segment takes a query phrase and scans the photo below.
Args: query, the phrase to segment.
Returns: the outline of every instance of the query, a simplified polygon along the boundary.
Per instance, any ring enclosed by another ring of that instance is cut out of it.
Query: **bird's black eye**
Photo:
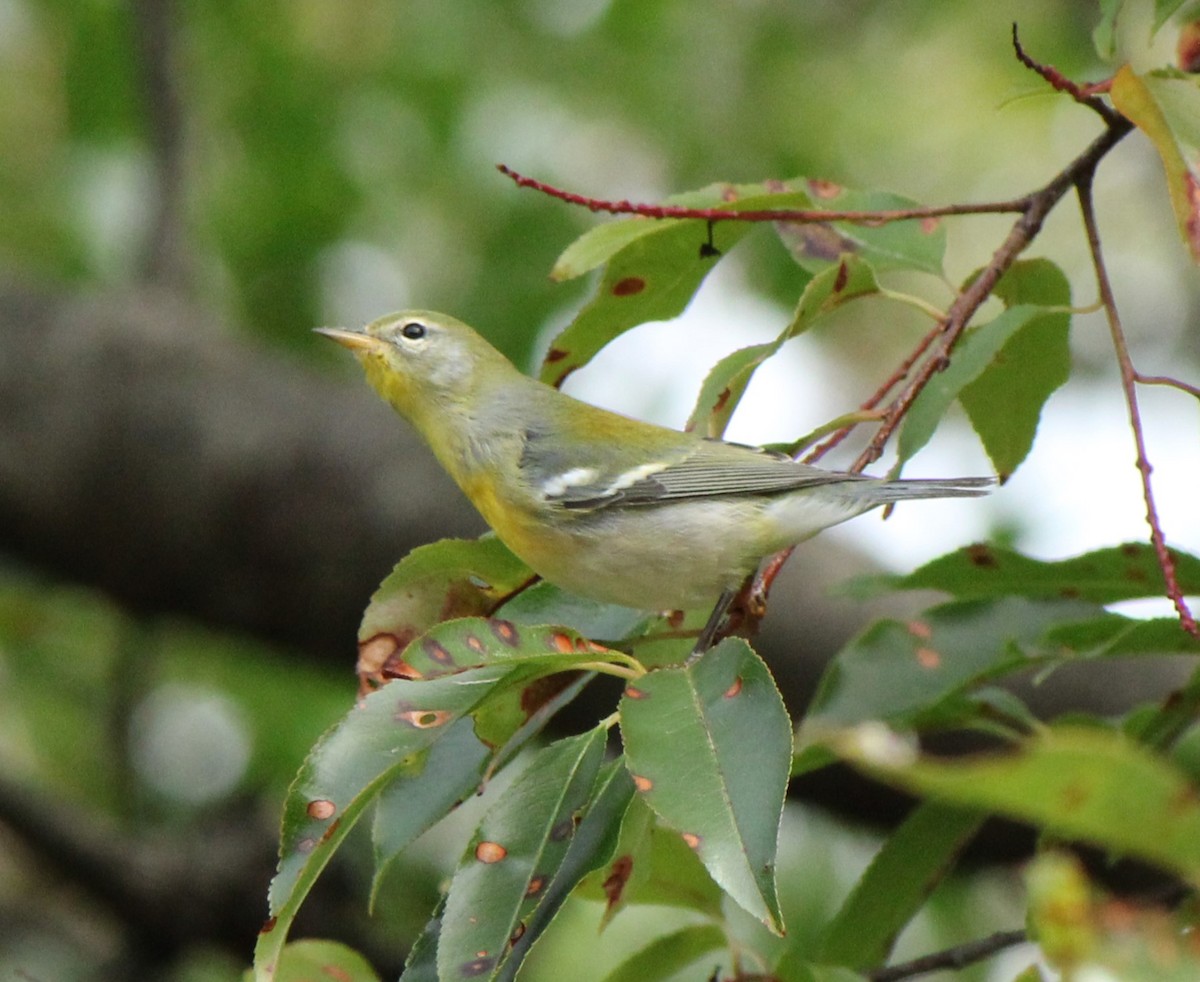
[[[417,340],[425,337],[427,329],[424,325],[418,322],[409,322],[402,327],[400,333],[406,338],[410,340]]]

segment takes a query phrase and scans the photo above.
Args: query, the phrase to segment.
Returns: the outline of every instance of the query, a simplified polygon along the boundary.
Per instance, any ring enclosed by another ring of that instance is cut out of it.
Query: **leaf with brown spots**
[[[542,366],[541,379],[559,386],[571,373],[586,364],[609,343],[636,325],[680,315],[717,261],[754,229],[751,223],[721,222],[712,225],[713,250],[701,254],[700,245],[707,242],[710,227],[705,221],[672,219],[657,221],[634,218],[605,223],[584,234],[563,253],[551,274],[554,279],[571,279],[604,264],[605,270],[593,297],[551,345],[556,357]],[[768,193],[764,185],[735,186],[721,185],[673,198],[670,203],[699,207],[720,206],[744,210],[767,207],[806,207],[811,203],[804,191]],[[727,200],[732,189],[734,200]]]
[[[998,546],[972,546],[941,556],[908,574],[865,577],[855,582],[851,593],[864,598],[890,589],[939,590],[961,599],[982,599],[1016,595],[1032,599],[1080,599],[1102,604],[1161,595],[1164,589],[1161,572],[1153,548],[1145,543],[1128,543],[1057,561],[1037,560]],[[1200,594],[1200,557],[1172,549],[1178,581],[1184,594]]]
[[[1099,726],[1086,728],[1061,725],[1042,729],[1012,752],[947,759],[921,755],[905,760],[887,760],[866,750],[853,731],[844,731],[830,742],[835,750],[867,772],[894,785],[939,802],[994,813],[1030,823],[1056,837],[1088,842],[1119,855],[1133,856],[1176,873],[1193,883],[1200,881],[1200,797],[1188,775],[1168,761],[1133,743],[1121,733]]]
[[[620,700],[620,722],[630,773],[651,782],[640,795],[663,822],[690,842],[705,869],[733,900],[776,932],[783,930],[774,876],[778,832],[791,758],[791,724],[768,669],[743,639],[726,639],[690,666],[655,670],[637,682],[646,698]]]
[[[365,684],[379,685],[395,677],[416,678],[452,670],[453,666],[439,665],[433,651],[409,658],[407,650],[412,640],[439,622],[459,617],[491,614],[504,599],[531,579],[533,573],[492,535],[473,540],[446,539],[411,551],[394,569],[374,593],[367,607],[359,630],[359,675]]]
[[[444,979],[464,978],[463,966],[479,962],[482,970],[468,977],[490,979],[498,977],[516,939],[524,940],[527,923],[546,896],[545,882],[554,876],[566,858],[573,836],[551,834],[564,823],[572,832],[590,799],[602,761],[606,731],[600,727],[579,736],[560,740],[540,751],[486,813],[451,881],[442,918],[437,960],[439,976]],[[543,888],[531,891],[532,882],[541,879]]]
[[[618,860],[589,876],[580,887],[579,896],[606,904],[601,924],[606,925],[628,906],[668,906],[694,911],[708,918],[720,918],[723,893],[702,865],[695,852],[686,845],[678,832],[664,826],[642,797],[638,795],[631,803],[620,829],[620,837],[615,849]]]
[[[1046,639],[1049,631],[1064,624],[1085,621],[1103,611],[1081,602],[1038,603],[1014,597],[988,602],[951,602],[921,612],[922,630],[914,635],[908,620],[878,620],[841,649],[825,671],[804,722],[815,729],[881,719],[898,726],[945,725],[964,722],[961,715],[975,711],[971,703],[962,701],[962,695],[1006,673],[1065,656],[1059,644]]]
[[[947,234],[940,220],[933,219],[870,224],[850,222],[812,223],[775,222],[776,232],[799,266],[811,273],[819,273],[844,255],[853,255],[869,263],[879,271],[915,269],[942,277]],[[921,203],[886,191],[862,191],[825,184],[816,186],[811,182],[790,181],[785,186],[808,186],[813,193],[813,207],[835,211],[885,211],[918,208]]]

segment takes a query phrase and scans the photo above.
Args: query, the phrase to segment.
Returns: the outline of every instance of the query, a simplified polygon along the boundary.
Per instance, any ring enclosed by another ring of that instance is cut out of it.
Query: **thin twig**
[[[1057,68],[1035,61],[1025,51],[1018,38],[1018,25],[1014,22],[1012,26],[1012,42],[1017,59],[1027,68],[1036,73],[1054,89],[1069,95],[1077,102],[1091,109],[1101,116],[1107,124],[1111,125],[1122,117],[1098,97],[1099,93],[1108,91],[1111,80],[1087,85],[1079,85],[1062,74]]]
[[[594,212],[635,215],[655,219],[696,219],[712,222],[723,221],[770,222],[781,221],[808,223],[839,221],[876,225],[906,220],[925,219],[959,215],[1018,213],[1026,209],[1027,201],[1021,198],[995,202],[971,203],[872,211],[868,210],[782,209],[739,210],[728,208],[701,208],[600,199],[574,193],[523,175],[502,163],[496,165],[499,171],[510,178],[520,187],[533,189],[559,200],[584,207]]]
[[[1175,388],[1200,399],[1200,386],[1195,386],[1172,377],[1162,376],[1148,376],[1135,372],[1133,380],[1140,384],[1166,386]]]
[[[1151,541],[1164,579],[1167,593],[1174,606],[1183,629],[1194,637],[1200,638],[1200,630],[1185,600],[1177,579],[1174,561],[1169,551],[1157,512],[1151,480],[1152,467],[1146,452],[1143,428],[1137,396],[1137,374],[1134,368],[1103,258],[1092,196],[1092,171],[1079,174],[1076,184],[1086,236],[1100,295],[1106,314],[1120,372],[1126,405],[1136,449],[1136,466],[1140,475]]]
[[[873,982],[896,982],[939,970],[960,969],[994,955],[998,952],[1026,941],[1028,936],[1023,928],[995,933],[987,937],[923,956],[907,962],[867,972],[865,976]]]
[[[921,365],[912,379],[889,405],[883,424],[849,470],[859,472],[880,457],[886,444],[918,396],[933,377],[947,366],[950,353],[975,313],[990,295],[996,284],[1038,233],[1047,215],[1084,174],[1091,175],[1101,159],[1133,128],[1123,117],[1118,117],[1083,152],[1042,189],[1028,196],[1028,206],[982,271],[956,298],[948,310],[939,346]]]

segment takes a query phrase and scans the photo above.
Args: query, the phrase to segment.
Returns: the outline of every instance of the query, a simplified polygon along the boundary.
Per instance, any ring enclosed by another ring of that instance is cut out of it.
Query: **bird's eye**
[[[417,340],[425,337],[427,330],[425,326],[418,322],[409,322],[402,327],[400,333],[406,338],[410,340]]]

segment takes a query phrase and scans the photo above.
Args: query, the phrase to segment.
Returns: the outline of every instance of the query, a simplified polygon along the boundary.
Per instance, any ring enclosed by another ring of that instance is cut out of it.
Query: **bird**
[[[995,482],[990,476],[953,479],[889,479],[818,468],[777,452],[655,425],[583,402],[523,373],[471,326],[443,313],[406,309],[380,318],[359,329],[324,327],[315,330],[353,352],[373,389],[413,426],[499,539],[539,576],[562,589],[593,600],[650,611],[687,610],[726,604],[765,558],[872,508],[905,500],[980,496]]]

